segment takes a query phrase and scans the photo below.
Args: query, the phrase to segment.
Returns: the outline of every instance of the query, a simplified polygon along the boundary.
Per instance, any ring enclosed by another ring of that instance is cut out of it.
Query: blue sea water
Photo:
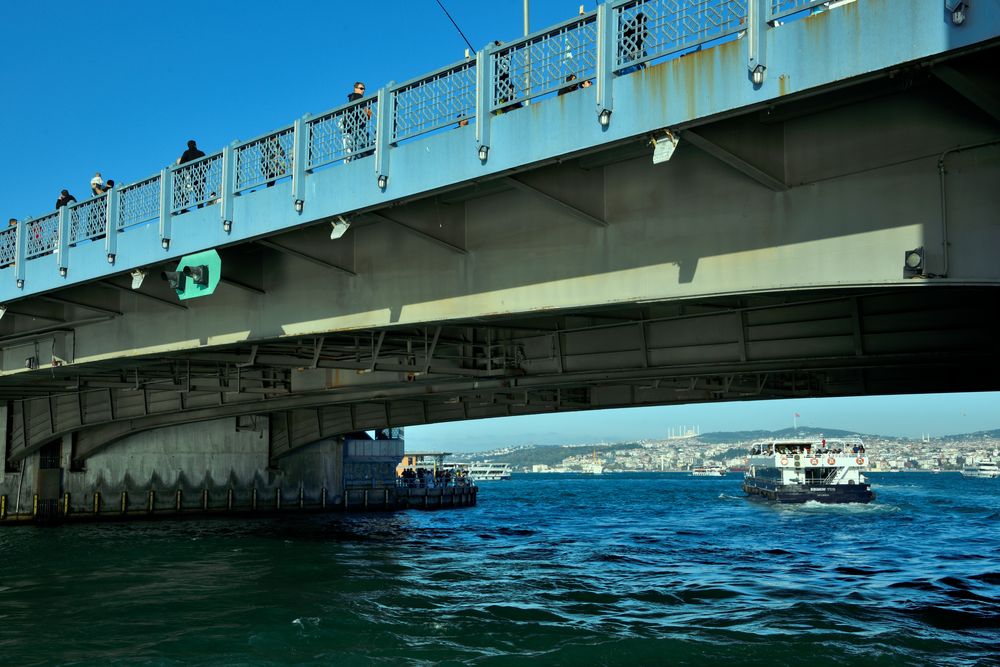
[[[535,475],[482,485],[478,506],[447,511],[283,516],[240,520],[199,520],[0,529],[0,665],[287,665],[701,665],[1000,665],[1000,480],[965,479],[956,474],[872,474],[877,500],[871,505],[787,507],[747,500],[739,489],[740,475],[699,479],[677,474],[607,474],[603,476]]]

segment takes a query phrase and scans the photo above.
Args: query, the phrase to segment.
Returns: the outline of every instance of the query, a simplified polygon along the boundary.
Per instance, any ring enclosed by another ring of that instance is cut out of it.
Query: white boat
[[[590,474],[600,475],[604,473],[603,460],[598,459],[595,446],[593,453],[593,457],[592,462],[584,463],[581,467],[583,473]]]
[[[985,461],[981,461],[971,466],[964,467],[961,472],[962,476],[977,478],[987,478],[991,479],[1000,477],[1000,467],[996,461],[989,460]]]
[[[726,469],[721,466],[709,465],[711,466],[700,466],[692,468],[691,473],[692,476],[699,476],[722,477],[726,475]]]
[[[509,464],[506,463],[488,462],[472,462],[467,465],[468,475],[475,481],[492,481],[509,480],[511,477],[511,469]]]
[[[742,489],[751,496],[782,503],[803,503],[809,501],[825,503],[869,503],[876,497],[862,472],[870,463],[863,444],[857,437],[816,441],[800,440],[777,440],[754,443],[751,449]]]

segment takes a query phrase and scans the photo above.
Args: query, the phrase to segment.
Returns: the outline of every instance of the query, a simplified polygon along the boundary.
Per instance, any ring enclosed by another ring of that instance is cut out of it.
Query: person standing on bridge
[[[648,36],[647,23],[647,18],[644,12],[639,12],[630,19],[624,19],[620,24],[619,63],[623,64],[635,61],[646,56],[645,42]],[[621,70],[620,75],[628,74],[645,68],[645,63],[638,63]]]
[[[369,142],[368,133],[368,122],[372,114],[371,106],[359,104],[346,110],[339,121],[345,158],[344,163],[349,163],[356,152],[364,151],[368,146]],[[347,95],[348,102],[356,102],[364,97],[366,87],[364,82],[358,81],[354,84],[353,91]],[[362,157],[364,153],[360,153],[355,157]]]
[[[516,97],[516,91],[511,79],[512,54],[509,50],[497,55],[495,66],[495,99],[498,104],[507,104],[496,111],[497,115],[523,107],[523,102],[507,103]],[[504,43],[499,40],[494,40],[494,47],[500,47]]]
[[[275,136],[262,142],[260,152],[261,153],[260,162],[261,171],[266,181],[266,187],[270,188],[274,186],[277,178],[285,175],[288,171],[288,162],[286,154],[279,141],[279,137]]]
[[[204,193],[205,179],[204,175],[195,176],[191,173],[195,170],[189,169],[184,171],[182,188],[186,191],[192,192],[195,201],[200,200]],[[189,140],[187,143],[187,148],[178,159],[176,164],[181,165],[205,157],[205,153],[198,148],[195,140]],[[183,213],[187,209],[180,211]],[[203,205],[199,204],[199,208]]]
[[[55,205],[56,210],[71,203],[76,203],[77,201],[66,189],[62,189]]]

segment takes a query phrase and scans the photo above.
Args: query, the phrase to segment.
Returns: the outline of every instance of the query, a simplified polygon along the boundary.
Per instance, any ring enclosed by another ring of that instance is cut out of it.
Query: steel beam
[[[123,316],[122,312],[118,310],[81,302],[49,294],[36,296],[37,299],[90,310],[112,316],[116,317]]]
[[[100,281],[99,285],[110,287],[123,292],[135,295],[139,297],[165,305],[175,309],[184,310],[188,310],[187,306],[180,303],[145,293],[140,290],[134,290],[129,287],[117,284],[110,280]]]
[[[450,243],[407,224],[389,217],[383,213],[373,212],[365,213],[369,218],[394,225],[408,232],[426,240],[458,254],[467,255],[468,251],[465,249]]]
[[[327,261],[287,247],[266,239],[257,239],[257,244],[287,255],[315,264],[324,268],[340,272],[352,277],[356,277],[358,275],[353,271],[338,265],[333,264]]]
[[[222,283],[247,292],[258,295],[265,295],[266,291],[234,279],[225,277],[220,277],[220,283]]]
[[[992,117],[996,121],[1000,122],[1000,99],[995,93],[988,90],[965,74],[946,64],[939,64],[932,69],[933,74],[948,86]]]
[[[609,224],[605,221],[582,210],[575,206],[553,196],[512,176],[500,179],[514,188],[543,200],[567,212],[571,215],[585,222],[601,227],[605,227]]]
[[[685,130],[681,135],[682,140],[688,142],[759,183],[776,192],[782,192],[788,190],[788,185],[741,158],[705,138],[701,135],[691,130]]]

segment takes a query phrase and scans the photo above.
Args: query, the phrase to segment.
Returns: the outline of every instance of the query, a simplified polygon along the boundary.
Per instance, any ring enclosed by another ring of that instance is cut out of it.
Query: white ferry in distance
[[[964,467],[961,472],[962,476],[978,478],[987,478],[991,479],[1000,477],[1000,467],[997,462],[990,460],[986,461],[981,461],[974,465]]]
[[[722,477],[726,475],[726,469],[721,466],[700,466],[692,468],[691,473],[692,476],[701,476]]]
[[[511,469],[510,465],[506,463],[490,462],[472,462],[467,465],[468,474],[475,482],[484,481],[494,481],[509,480],[511,477]]]
[[[862,441],[857,438],[814,440],[776,440],[755,443],[751,448],[748,463],[749,467],[742,486],[743,490],[751,496],[783,503],[803,503],[809,501],[824,503],[869,503],[876,497],[862,471],[869,463]]]

